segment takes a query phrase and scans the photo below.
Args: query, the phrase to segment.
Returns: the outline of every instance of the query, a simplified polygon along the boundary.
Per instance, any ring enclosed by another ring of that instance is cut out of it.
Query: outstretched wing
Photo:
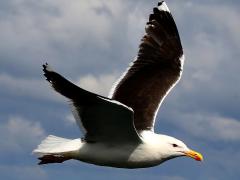
[[[164,98],[180,77],[183,64],[183,52],[177,28],[172,16],[165,2],[161,2],[153,9],[153,13],[150,16],[146,26],[146,33],[142,39],[139,48],[138,56],[119,81],[113,91],[112,98],[130,107],[134,110],[134,122],[135,126],[138,131],[145,130],[153,130],[155,117],[159,107]]]
[[[126,106],[118,102],[87,91],[75,85],[67,80],[59,74],[51,69],[46,63],[43,67],[44,74],[46,78],[51,84],[54,89],[61,94],[71,100],[73,107],[74,117],[75,117],[80,128],[84,129],[85,136],[85,140],[90,142],[103,141],[109,141],[107,142],[115,141],[119,142],[126,141],[139,142],[140,140],[133,123],[133,111]]]

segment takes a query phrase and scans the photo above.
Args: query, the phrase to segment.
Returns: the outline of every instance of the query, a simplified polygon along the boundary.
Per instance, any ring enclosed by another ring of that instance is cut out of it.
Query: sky
[[[204,155],[204,161],[200,163],[189,158],[177,158],[152,168],[130,170],[96,166],[76,161],[68,161],[64,163],[44,166],[38,166],[36,158],[31,152],[47,135],[51,134],[72,139],[78,138],[82,135],[74,121],[67,100],[53,91],[42,75],[41,65],[47,62],[60,73],[83,88],[107,96],[112,84],[128,66],[137,54],[139,42],[144,33],[144,26],[153,7],[157,5],[157,1],[153,0],[64,0],[0,0],[0,7],[0,172],[1,179],[17,180],[84,179],[101,180],[106,178],[114,180],[130,180],[134,179],[163,180],[223,180],[228,179],[235,180],[239,179],[240,143],[240,115],[239,111],[240,97],[239,60],[240,50],[240,0],[170,0],[166,1],[174,17],[179,30],[185,55],[184,71],[181,80],[165,100],[158,113],[155,131],[159,133],[170,135],[182,140],[191,148],[200,152]]]

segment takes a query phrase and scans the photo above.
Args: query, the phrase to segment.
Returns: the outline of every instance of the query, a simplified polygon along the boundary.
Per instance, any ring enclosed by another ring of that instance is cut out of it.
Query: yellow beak
[[[194,159],[198,161],[203,161],[203,157],[202,154],[199,153],[195,151],[191,150],[184,152],[185,155]]]

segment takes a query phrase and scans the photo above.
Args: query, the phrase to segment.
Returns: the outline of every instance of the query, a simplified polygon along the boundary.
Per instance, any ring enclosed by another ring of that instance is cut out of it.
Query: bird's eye
[[[178,145],[176,144],[172,144],[173,147],[178,147]]]

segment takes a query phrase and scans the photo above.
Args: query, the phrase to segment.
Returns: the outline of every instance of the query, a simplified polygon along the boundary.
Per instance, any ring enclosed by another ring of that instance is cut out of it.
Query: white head
[[[203,160],[203,156],[199,153],[190,149],[181,141],[173,137],[168,136],[164,135],[158,135],[159,142],[161,143],[162,148],[164,148],[164,154],[161,155],[165,158],[165,160],[171,159],[177,157],[185,156],[190,157],[198,161],[202,161]]]

